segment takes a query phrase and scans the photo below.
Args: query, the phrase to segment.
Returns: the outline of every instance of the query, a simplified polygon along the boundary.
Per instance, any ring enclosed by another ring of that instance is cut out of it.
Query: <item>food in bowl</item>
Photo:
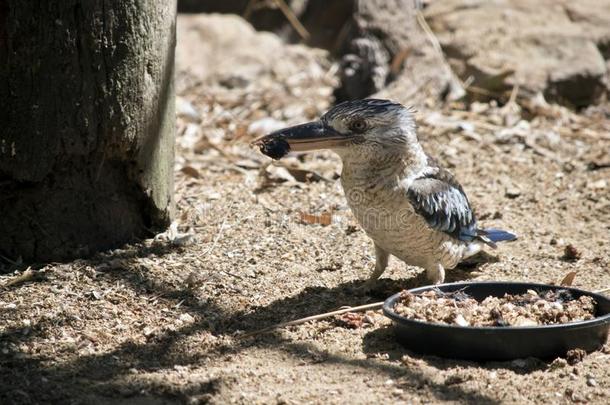
[[[393,309],[399,315],[405,318],[430,323],[476,327],[522,327],[552,325],[589,320],[595,318],[597,304],[594,298],[586,295],[575,298],[569,290],[559,288],[540,292],[531,289],[522,294],[505,294],[501,297],[489,296],[479,301],[461,290],[449,292],[444,292],[438,289],[433,289],[418,293],[402,291]]]

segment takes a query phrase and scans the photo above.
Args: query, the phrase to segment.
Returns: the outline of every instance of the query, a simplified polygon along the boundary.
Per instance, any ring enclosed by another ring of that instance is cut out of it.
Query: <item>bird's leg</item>
[[[361,287],[362,290],[367,291],[371,289],[374,285],[376,281],[382,274],[388,266],[389,257],[389,253],[384,250],[375,243],[375,252],[376,262],[374,270],[371,274],[368,281]]]
[[[444,282],[445,278],[445,270],[443,266],[441,264],[437,263],[438,264],[429,265],[426,269],[428,279],[434,284],[440,284]]]
[[[375,243],[375,251],[376,261],[375,268],[368,281],[374,281],[378,279],[382,274],[388,266],[389,258],[389,253],[384,250]]]

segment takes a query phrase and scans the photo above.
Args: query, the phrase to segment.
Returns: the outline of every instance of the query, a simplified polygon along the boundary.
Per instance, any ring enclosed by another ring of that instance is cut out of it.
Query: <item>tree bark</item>
[[[126,0],[119,2],[104,0],[51,0],[40,2],[17,0],[0,0],[0,255],[13,259],[20,257],[27,261],[64,260],[115,247],[135,238],[142,238],[166,227],[170,221],[173,207],[174,97],[175,0]]]

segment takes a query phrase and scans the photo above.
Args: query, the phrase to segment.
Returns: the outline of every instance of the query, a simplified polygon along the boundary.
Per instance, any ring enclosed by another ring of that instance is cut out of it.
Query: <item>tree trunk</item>
[[[174,97],[175,0],[126,0],[122,1],[50,0],[39,2],[20,0],[0,0],[0,255],[13,259],[20,257],[27,261],[63,260],[118,246],[135,238],[150,236],[153,231],[163,229],[170,221],[173,207]]]

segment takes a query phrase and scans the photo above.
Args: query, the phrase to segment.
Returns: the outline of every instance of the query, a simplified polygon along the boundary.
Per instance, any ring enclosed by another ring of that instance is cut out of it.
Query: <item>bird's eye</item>
[[[353,131],[358,132],[362,132],[367,129],[367,125],[365,121],[361,119],[357,119],[359,120],[352,121],[350,124],[350,129]]]

